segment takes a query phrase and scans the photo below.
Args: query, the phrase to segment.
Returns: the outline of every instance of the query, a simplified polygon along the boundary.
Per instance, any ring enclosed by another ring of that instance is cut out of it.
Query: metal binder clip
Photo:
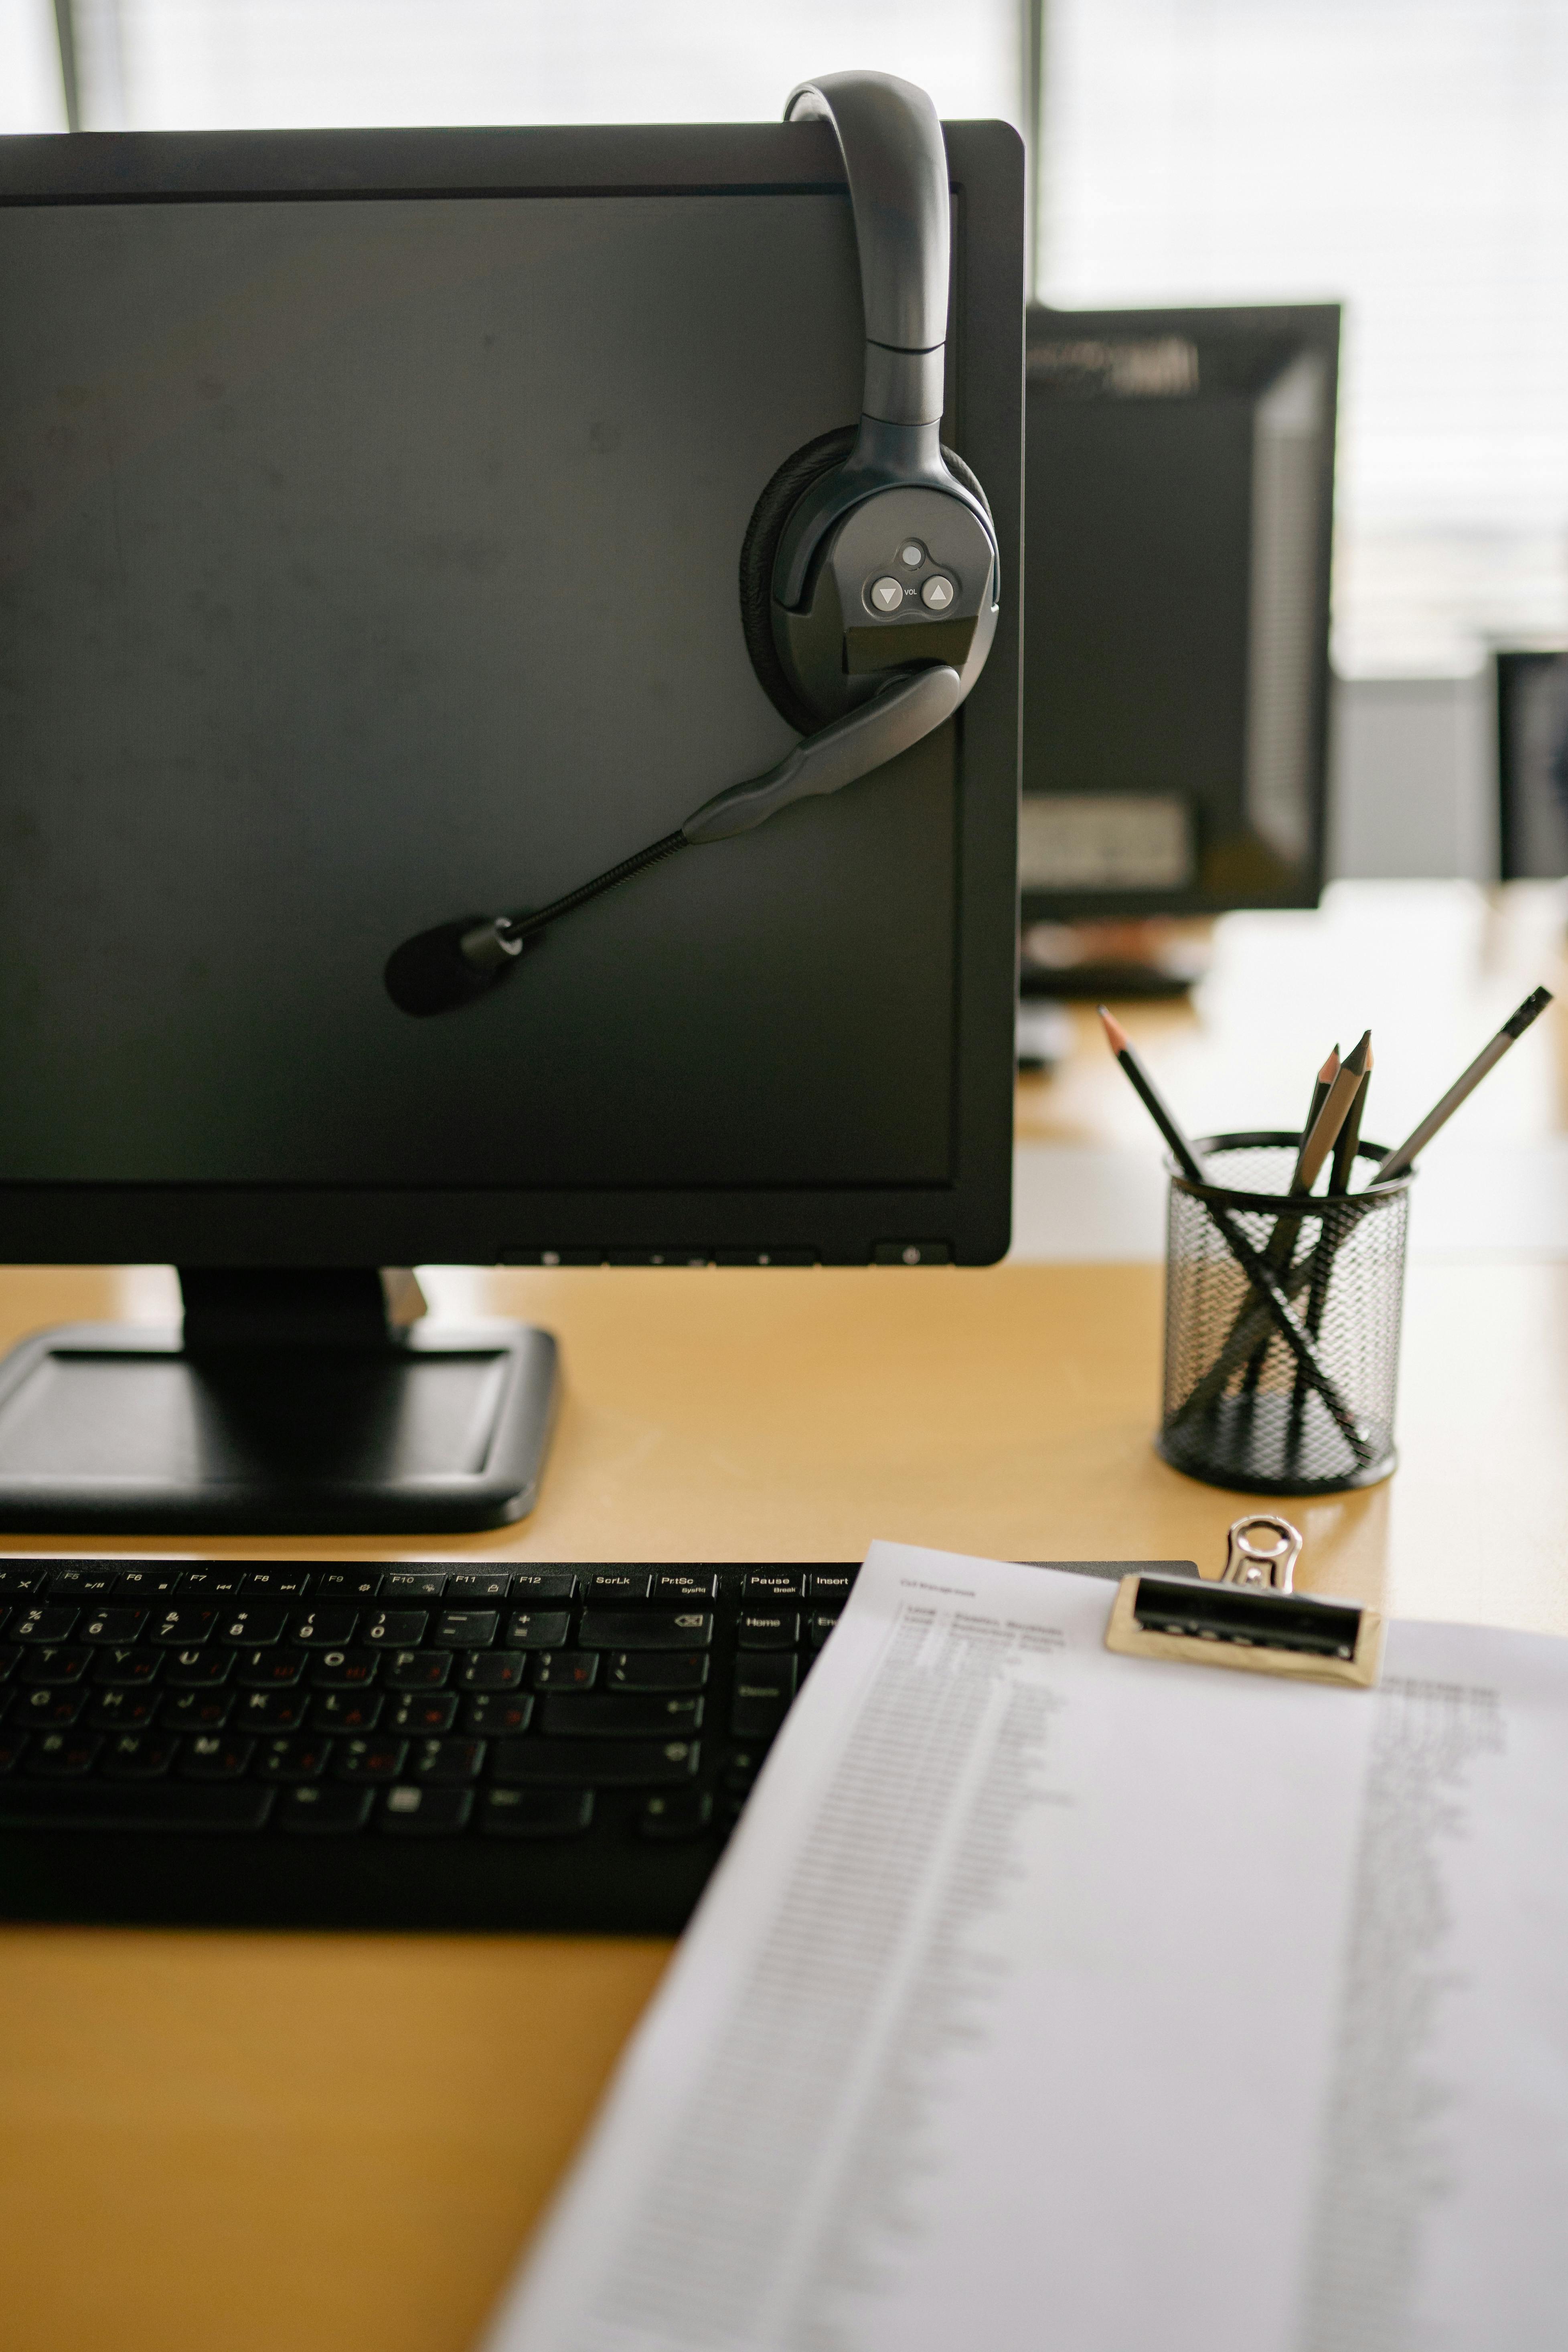
[[[1303,1538],[1292,1524],[1277,1514],[1263,1513],[1247,1516],[1233,1523],[1229,1529],[1227,1559],[1220,1580],[1228,1584],[1289,1592],[1292,1590],[1294,1567],[1302,1547]],[[1251,1541],[1254,1529],[1274,1530],[1279,1541],[1266,1550]]]
[[[1252,1514],[1235,1522],[1229,1530],[1226,1567],[1215,1580],[1130,1573],[1121,1582],[1106,1633],[1106,1647],[1122,1654],[1178,1660],[1366,1687],[1375,1684],[1383,1649],[1384,1622],[1378,1612],[1356,1604],[1294,1592],[1291,1580],[1303,1538],[1291,1523],[1275,1514]],[[1277,1539],[1271,1546],[1254,1541],[1255,1530],[1269,1530]]]

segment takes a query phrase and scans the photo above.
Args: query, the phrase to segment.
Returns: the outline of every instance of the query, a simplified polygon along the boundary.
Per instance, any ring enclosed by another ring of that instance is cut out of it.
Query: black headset
[[[950,250],[949,180],[942,126],[929,97],[915,86],[879,73],[837,73],[797,87],[785,107],[785,122],[824,120],[834,128],[844,158],[857,236],[866,334],[865,390],[859,424],[817,438],[787,458],[763,492],[744,538],[739,574],[745,645],[761,685],[804,740],[776,766],[708,800],[680,827],[544,907],[492,916],[468,915],[421,933],[397,948],[384,966],[385,990],[400,1011],[419,1017],[460,1008],[497,986],[551,924],[643,869],[683,849],[749,832],[799,799],[836,792],[894,758],[942,724],[970,692],[988,656],[999,612],[999,551],[985,494],[963,461],[941,443]]]

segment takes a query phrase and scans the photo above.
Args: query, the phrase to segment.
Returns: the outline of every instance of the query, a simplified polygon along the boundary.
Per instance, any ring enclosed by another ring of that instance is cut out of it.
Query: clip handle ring
[[[1287,1592],[1292,1591],[1294,1566],[1302,1548],[1302,1535],[1290,1522],[1276,1513],[1250,1514],[1234,1522],[1228,1531],[1226,1562],[1219,1580],[1240,1586]],[[1271,1547],[1254,1542],[1253,1530],[1269,1530],[1278,1539]]]

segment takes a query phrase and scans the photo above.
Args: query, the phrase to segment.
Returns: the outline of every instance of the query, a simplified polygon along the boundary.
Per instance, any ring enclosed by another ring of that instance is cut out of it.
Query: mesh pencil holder
[[[1189,1475],[1224,1487],[1275,1494],[1328,1494],[1375,1484],[1395,1467],[1394,1427],[1408,1216],[1409,1175],[1366,1193],[1287,1196],[1300,1139],[1286,1132],[1264,1131],[1208,1137],[1196,1147],[1213,1182],[1194,1183],[1173,1170],[1169,1182],[1163,1419],[1155,1447],[1166,1462]],[[1384,1148],[1363,1142],[1357,1159],[1376,1163]]]

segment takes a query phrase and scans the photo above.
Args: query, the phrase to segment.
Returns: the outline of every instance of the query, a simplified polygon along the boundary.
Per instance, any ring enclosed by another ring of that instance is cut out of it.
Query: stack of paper
[[[489,2340],[490,2352],[1560,2352],[1568,2342],[1568,1643],[1475,1629],[1395,1622],[1375,1694],[1119,1657],[1102,1648],[1113,1585],[1072,1575],[878,1545],[787,1725],[563,2197]]]

